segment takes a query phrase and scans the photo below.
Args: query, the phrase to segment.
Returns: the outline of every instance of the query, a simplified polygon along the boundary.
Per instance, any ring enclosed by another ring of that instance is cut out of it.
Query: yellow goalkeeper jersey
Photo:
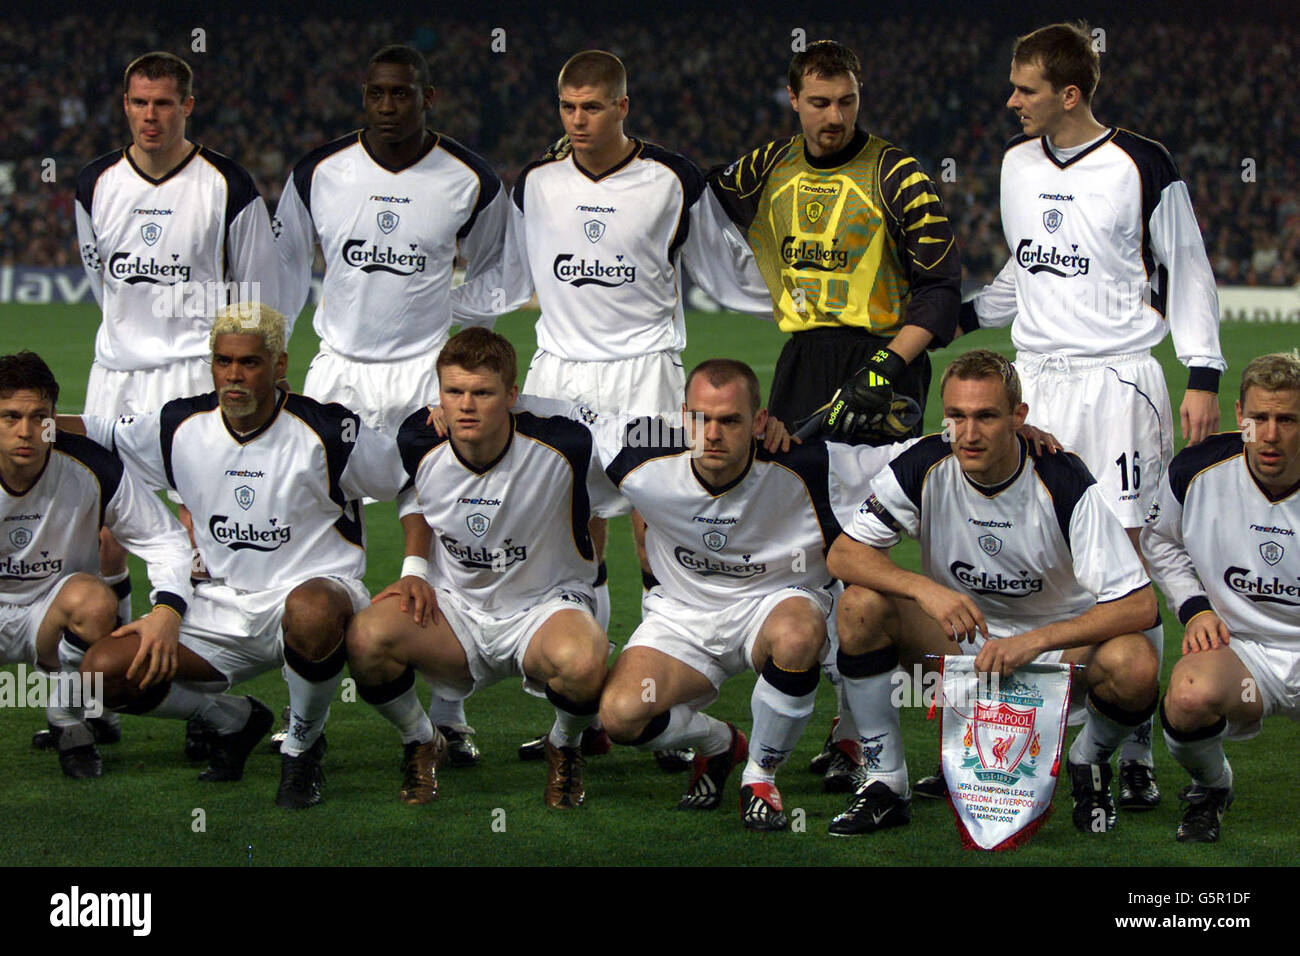
[[[952,339],[960,302],[960,264],[953,233],[934,185],[915,159],[883,140],[859,129],[847,147],[827,157],[809,157],[802,134],[766,145],[709,174],[709,185],[728,215],[745,236],[770,293],[778,326],[788,332],[835,326],[858,326],[890,338],[905,324],[929,328],[939,346]]]

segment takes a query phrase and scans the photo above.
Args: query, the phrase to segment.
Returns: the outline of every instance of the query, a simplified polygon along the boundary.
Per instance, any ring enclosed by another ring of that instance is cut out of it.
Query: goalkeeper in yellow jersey
[[[960,263],[952,229],[933,184],[913,157],[855,125],[860,105],[860,64],[854,52],[834,41],[817,41],[793,57],[789,71],[788,95],[802,127],[801,134],[767,144],[708,176],[711,191],[745,239],[771,295],[775,321],[791,335],[777,362],[769,404],[770,414],[792,429],[816,412],[823,431],[837,440],[880,444],[918,433],[931,373],[926,348],[945,346],[955,333],[960,302]],[[896,395],[916,402],[909,415],[889,414]]]
[[[960,304],[960,263],[952,230],[933,184],[914,158],[855,125],[860,105],[861,67],[854,52],[834,41],[817,41],[793,57],[788,74],[790,102],[801,123],[800,134],[767,144],[707,176],[711,195],[743,237],[771,297],[774,317],[781,329],[792,333],[776,364],[769,405],[771,416],[802,437],[818,430],[837,441],[883,444],[918,435],[932,371],[926,349],[946,345],[955,335]],[[808,769],[822,775],[827,792],[844,792],[865,784],[875,749],[864,748],[846,706],[833,650],[822,664],[838,693],[840,708],[824,747]]]

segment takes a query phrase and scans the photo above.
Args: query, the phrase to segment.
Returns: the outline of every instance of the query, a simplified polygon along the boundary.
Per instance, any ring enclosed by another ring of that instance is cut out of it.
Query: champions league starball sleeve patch
[[[973,656],[946,656],[942,663],[941,762],[959,835],[965,848],[1002,851],[1015,848],[1027,841],[1048,817],[1057,780],[1069,705],[1069,664],[1030,663],[1002,680],[996,675],[976,675]]]

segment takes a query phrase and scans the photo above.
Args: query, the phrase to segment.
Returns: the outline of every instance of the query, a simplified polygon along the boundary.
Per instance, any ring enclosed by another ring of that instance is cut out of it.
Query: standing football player
[[[935,186],[914,157],[856,126],[862,98],[861,67],[856,54],[838,42],[826,40],[811,43],[789,63],[787,94],[801,127],[800,134],[769,143],[708,175],[711,191],[742,235],[770,294],[770,305],[780,330],[792,333],[777,361],[769,404],[770,414],[794,431],[800,420],[819,414],[825,434],[840,441],[879,443],[920,434],[920,418],[907,422],[887,415],[896,396],[907,396],[923,413],[932,372],[926,350],[946,345],[955,335],[960,297],[959,252]],[[840,712],[826,746],[809,769],[826,773],[827,789],[841,790],[861,761],[860,742],[840,695]],[[832,663],[827,674],[840,690]]]
[[[49,734],[38,735],[57,751],[62,772],[73,778],[99,777],[103,766],[95,744],[116,742],[121,736],[116,714],[86,717],[86,702],[65,697],[68,679],[76,677],[86,649],[106,636],[137,635],[137,651],[127,668],[145,684],[162,678],[173,664],[179,623],[191,596],[190,577],[191,548],[184,530],[159,499],[136,481],[110,452],[82,436],[53,430],[59,387],[49,367],[32,351],[0,356],[0,545],[0,663],[23,662],[60,675],[57,700],[47,707]],[[148,563],[153,608],[149,613],[117,630],[118,601],[109,587],[97,576],[100,528],[106,528]]]
[[[543,798],[551,809],[573,809],[585,802],[581,737],[595,715],[606,674],[607,637],[593,616],[594,552],[588,530],[590,507],[615,495],[599,468],[590,431],[570,418],[532,414],[518,404],[517,359],[509,340],[485,328],[470,328],[451,338],[439,354],[440,405],[448,435],[427,424],[425,408],[412,414],[399,431],[398,446],[415,494],[404,494],[401,511],[427,522],[436,540],[427,556],[407,556],[401,579],[354,619],[346,637],[350,663],[360,694],[398,728],[404,748],[401,800],[414,805],[429,803],[438,793],[437,769],[448,747],[445,738],[422,709],[413,684],[417,668],[444,699],[455,700],[506,678],[519,678],[528,693],[549,699],[556,718],[542,745],[549,770]]]
[[[269,214],[250,174],[231,159],[186,138],[187,121],[194,108],[191,69],[185,61],[167,52],[150,52],[134,60],[125,71],[123,105],[132,141],[128,146],[97,158],[79,172],[76,182],[76,226],[83,264],[102,314],[87,386],[86,414],[96,416],[155,413],[167,401],[209,389],[208,334],[215,309],[236,300],[277,302],[279,277]],[[120,599],[119,617],[131,619],[130,583],[124,549],[106,532],[101,535],[101,572]],[[186,742],[187,753],[197,757],[207,752],[202,727],[194,726]],[[182,507],[180,518],[189,527],[189,515]]]
[[[910,821],[910,797],[897,708],[890,697],[899,656],[914,664],[928,655],[974,654],[976,671],[1006,675],[1032,660],[1086,664],[1088,720],[1069,748],[1067,763],[1074,801],[1073,824],[1085,832],[1106,832],[1115,825],[1109,757],[1134,728],[1153,714],[1157,699],[1159,668],[1156,652],[1140,631],[1156,612],[1156,600],[1142,565],[1085,465],[1073,454],[1044,455],[1017,433],[1028,412],[1013,365],[989,350],[973,350],[952,361],[940,383],[947,433],[927,436],[890,463],[871,483],[871,493],[832,548],[826,563],[833,574],[848,585],[838,608],[839,664],[848,702],[863,738],[878,741],[868,781],[830,825],[832,835],[853,835],[903,825]],[[920,542],[922,573],[901,570],[886,553],[905,534]]]
[[[1261,719],[1280,713],[1300,720],[1300,551],[1295,534],[1300,525],[1300,356],[1294,353],[1258,357],[1244,369],[1236,412],[1241,431],[1214,435],[1174,456],[1140,540],[1153,576],[1185,626],[1181,659],[1175,664],[1160,713],[1169,752],[1191,774],[1193,784],[1180,794],[1186,809],[1175,834],[1178,842],[1216,842],[1223,816],[1234,798],[1234,776],[1223,747],[1224,738],[1245,739],[1259,732]]]
[[[740,244],[729,239],[705,199],[705,179],[697,167],[684,157],[624,133],[629,107],[626,70],[617,56],[591,49],[567,60],[557,78],[559,113],[566,136],[541,159],[525,168],[515,185],[502,272],[453,291],[453,310],[471,319],[518,308],[535,292],[542,309],[536,327],[538,349],[527,373],[523,393],[587,405],[598,415],[677,417],[684,383],[681,352],[685,345],[685,324],[681,293],[681,268],[684,262],[707,292],[732,309],[762,313],[769,307],[764,289],[735,265]],[[593,520],[591,531],[599,561],[597,581],[598,620],[607,628],[610,614],[604,555],[608,516],[627,513],[628,505],[620,500]],[[520,756],[540,756],[540,738],[521,747]],[[632,521],[639,541],[644,533],[635,514]]]
[[[1167,151],[1160,143],[1095,120],[1090,105],[1100,77],[1099,57],[1086,25],[1057,23],[1019,38],[1012,51],[1010,107],[1023,128],[1007,147],[1001,171],[1001,220],[1012,257],[994,281],[963,307],[962,327],[1010,325],[1032,423],[1050,431],[1085,461],[1134,546],[1172,454],[1174,423],[1162,368],[1149,352],[1169,333],[1189,376],[1180,411],[1183,436],[1190,445],[1201,441],[1218,426],[1218,378],[1226,366],[1219,347],[1216,286],[1187,189]],[[1148,721],[1121,750],[1119,807],[1141,811],[1158,806]],[[1163,630],[1157,617],[1146,633],[1163,655]]]
[[[131,638],[98,643],[85,657],[83,671],[104,673],[106,705],[116,710],[165,718],[201,717],[218,732],[203,781],[217,782],[241,780],[248,754],[271,727],[272,714],[260,701],[221,692],[267,670],[282,667],[289,689],[292,728],[281,749],[281,775],[275,803],[289,809],[309,808],[322,800],[325,721],[346,660],[345,629],[353,614],[370,603],[362,579],[365,569],[363,498],[394,499],[406,481],[394,441],[364,426],[355,414],[337,404],[325,405],[277,387],[287,368],[286,321],[278,312],[258,303],[243,303],[218,311],[211,332],[212,393],[168,402],[158,414],[112,419],[84,417],[87,434],[114,450],[149,483],[179,491],[194,513],[194,536],[212,579],[198,583],[182,629],[173,678],[149,685],[128,673],[138,642]]]
[[[356,411],[367,425],[393,437],[413,406],[436,398],[435,358],[448,336],[452,319],[449,301],[455,257],[467,259],[469,280],[499,261],[508,203],[499,179],[484,160],[448,136],[426,129],[426,115],[436,99],[424,55],[407,46],[383,47],[370,58],[361,90],[366,127],[311,151],[294,166],[277,208],[278,241],[291,314],[296,316],[308,297],[314,248],[319,241],[325,263],[324,285],[312,322],[322,344],[307,373],[303,392],[323,402],[338,402]],[[449,741],[452,765],[474,764],[480,757],[461,704],[435,700],[430,712]],[[427,526],[416,518],[411,526],[413,555],[428,553]]]

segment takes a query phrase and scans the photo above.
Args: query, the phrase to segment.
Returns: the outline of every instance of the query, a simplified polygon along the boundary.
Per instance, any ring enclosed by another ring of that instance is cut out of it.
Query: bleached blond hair
[[[217,337],[224,334],[253,334],[261,337],[265,349],[274,360],[286,351],[286,320],[283,314],[260,302],[240,302],[228,305],[218,310],[215,316],[209,339],[210,352],[214,350]]]

